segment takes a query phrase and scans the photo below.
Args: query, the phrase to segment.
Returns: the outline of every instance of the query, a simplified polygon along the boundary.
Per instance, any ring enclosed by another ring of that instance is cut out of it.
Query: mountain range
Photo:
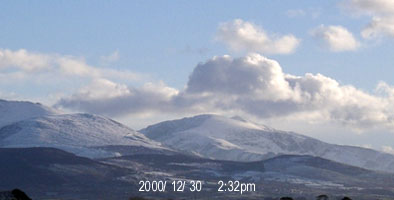
[[[8,190],[18,187],[27,192],[34,199],[95,199],[99,198],[116,199],[124,199],[134,195],[159,198],[189,198],[240,199],[239,193],[217,193],[217,180],[237,180],[256,183],[258,191],[242,195],[244,199],[266,199],[287,195],[311,198],[322,193],[330,193],[340,195],[352,195],[359,199],[394,198],[394,155],[364,148],[331,144],[296,133],[277,130],[261,124],[250,122],[239,117],[228,117],[208,114],[157,123],[137,131],[106,117],[84,113],[66,114],[38,103],[0,100],[0,159],[5,161],[0,167],[0,190]],[[139,180],[204,180],[204,192],[200,193],[138,193],[138,184]]]

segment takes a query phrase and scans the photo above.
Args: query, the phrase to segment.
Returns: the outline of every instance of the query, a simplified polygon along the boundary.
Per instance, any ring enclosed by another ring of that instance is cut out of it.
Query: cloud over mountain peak
[[[128,87],[128,92],[121,95],[105,98],[93,99],[84,97],[82,93],[61,100],[57,105],[101,114],[101,110],[111,115],[142,112],[181,113],[203,113],[208,111],[222,113],[242,113],[260,118],[300,117],[307,120],[311,119],[323,122],[333,122],[359,129],[372,128],[379,126],[388,127],[393,127],[394,123],[393,108],[390,104],[393,95],[385,95],[392,87],[386,84],[381,95],[367,93],[350,85],[342,85],[337,81],[324,75],[307,73],[303,76],[297,76],[285,73],[278,62],[258,54],[254,53],[238,58],[233,58],[227,55],[223,56],[216,56],[203,63],[197,65],[190,76],[185,89],[179,90],[169,87],[162,83],[152,88],[153,85],[139,88]]]

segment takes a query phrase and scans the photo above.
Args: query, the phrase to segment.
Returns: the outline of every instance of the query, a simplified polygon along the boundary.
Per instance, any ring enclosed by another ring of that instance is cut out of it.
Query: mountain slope
[[[150,149],[165,149],[157,142],[152,141],[142,134],[135,131],[117,122],[110,119],[95,115],[85,114],[66,114],[62,115],[51,115],[24,120],[5,126],[0,129],[0,147],[53,147],[65,150],[81,156],[86,156],[90,158],[112,156],[116,155],[114,152],[102,149],[103,146],[112,145],[143,147]]]
[[[239,118],[227,118],[215,115],[200,115],[194,117],[162,122],[148,127],[139,131],[150,138],[178,150],[210,158],[239,161],[255,161],[265,159],[284,154],[303,155],[307,155],[316,156],[347,164],[374,170],[378,170],[394,172],[394,156],[368,149],[356,147],[335,145],[326,143],[313,138],[290,132],[281,131],[269,128],[265,126],[249,122]]]
[[[243,194],[241,199],[264,199],[261,197],[285,195],[294,196],[302,195],[311,199],[320,194],[335,194],[342,197],[350,194],[357,199],[376,199],[375,196],[380,195],[393,196],[394,174],[380,173],[340,163],[317,157],[309,156],[285,155],[279,156],[262,161],[246,162],[215,160],[188,155],[166,155],[149,154],[145,155],[136,155],[108,158],[101,160],[105,163],[128,168],[134,169],[141,172],[140,177],[149,177],[148,180],[170,180],[182,178],[188,180],[204,180],[204,190],[203,194],[207,197],[201,199],[232,199],[233,198],[223,196],[225,193],[217,192],[217,184],[218,180],[238,180],[241,182],[255,183],[258,188],[256,192]],[[240,199],[240,196],[234,195],[233,199]],[[182,199],[181,196],[176,196],[177,199]]]
[[[303,196],[313,197],[317,194],[330,193],[341,195],[351,194],[358,199],[377,199],[372,197],[379,195],[380,199],[393,196],[394,175],[380,173],[345,165],[317,157],[305,156],[281,156],[263,161],[251,162],[244,162],[213,160],[187,155],[163,155],[153,154],[124,156],[94,160],[82,157],[54,148],[0,148],[0,156],[4,161],[0,167],[0,190],[8,190],[16,187],[21,189],[34,199],[126,199],[131,196],[139,196],[156,197],[153,199],[195,199],[196,193],[188,192],[188,188],[183,192],[178,193],[171,191],[171,180],[202,180],[204,185],[202,192],[197,193],[199,199],[241,199],[239,193],[218,192],[218,180],[237,180],[256,184],[256,191],[242,193],[242,199],[261,199],[268,196],[277,196],[287,194],[298,194],[296,189],[303,191]],[[139,180],[160,180],[167,181],[167,192],[138,192],[140,185]]]
[[[127,192],[135,192],[130,189],[136,185],[138,180],[129,178],[128,182],[122,181],[121,178],[136,173],[134,170],[107,165],[90,159],[76,156],[75,155],[61,150],[52,148],[0,148],[0,158],[4,161],[0,166],[0,191],[15,188],[19,188],[26,192],[33,199],[124,199],[128,198]]]
[[[9,124],[19,121],[35,117],[45,116],[46,115],[56,114],[59,113],[55,110],[38,103],[34,103],[25,101],[9,101],[1,100],[0,98],[0,127]]]

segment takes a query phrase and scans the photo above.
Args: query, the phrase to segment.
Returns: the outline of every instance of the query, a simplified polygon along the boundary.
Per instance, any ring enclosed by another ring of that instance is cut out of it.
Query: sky
[[[331,143],[357,145],[394,153],[394,80],[392,76],[394,72],[394,2],[390,0],[341,0],[323,1],[303,0],[259,1],[133,1],[44,1],[39,2],[23,1],[4,1],[0,7],[0,98],[11,100],[26,100],[40,102],[67,112],[89,112],[113,118],[135,129],[139,129],[156,122],[204,113],[214,113],[229,116],[235,115],[279,129],[299,132]]]

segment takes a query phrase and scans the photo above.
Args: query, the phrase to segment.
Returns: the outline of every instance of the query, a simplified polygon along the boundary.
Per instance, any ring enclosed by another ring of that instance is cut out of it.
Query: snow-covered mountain
[[[238,117],[230,118],[214,115],[201,115],[193,117],[159,123],[141,130],[142,134],[110,119],[96,115],[84,114],[61,114],[55,110],[37,103],[0,100],[0,147],[53,147],[91,158],[98,158],[131,154],[144,152],[149,153],[155,152],[164,153],[173,152],[171,148],[177,151],[190,153],[208,158],[239,161],[255,161],[265,159],[284,154],[297,155],[310,155],[368,169],[394,172],[394,156],[376,151],[363,148],[330,144],[309,137],[294,133],[276,130],[262,125],[246,121]]]
[[[5,126],[0,129],[0,147],[6,148],[15,147],[52,147],[68,151],[78,155],[93,158],[121,155],[115,151],[108,151],[107,145],[116,146],[124,146],[143,147],[149,149],[164,150],[160,143],[152,141],[142,134],[135,131],[117,122],[110,119],[95,115],[85,114],[64,114],[60,115],[50,115],[28,119],[13,123]]]
[[[238,117],[232,118],[228,118],[216,115],[198,115],[198,116],[176,120],[162,122],[148,127],[139,131],[150,138],[177,150],[186,152],[210,158],[238,161],[256,161],[284,154],[299,155],[311,155],[359,167],[375,170],[394,172],[394,156],[392,155],[368,149],[357,147],[336,145],[323,142],[316,139],[291,132],[280,131],[261,125],[244,120]]]
[[[0,127],[15,122],[35,117],[43,116],[48,115],[55,114],[59,113],[57,111],[51,108],[45,106],[39,103],[35,103],[24,101],[11,101],[1,100],[0,98]]]

